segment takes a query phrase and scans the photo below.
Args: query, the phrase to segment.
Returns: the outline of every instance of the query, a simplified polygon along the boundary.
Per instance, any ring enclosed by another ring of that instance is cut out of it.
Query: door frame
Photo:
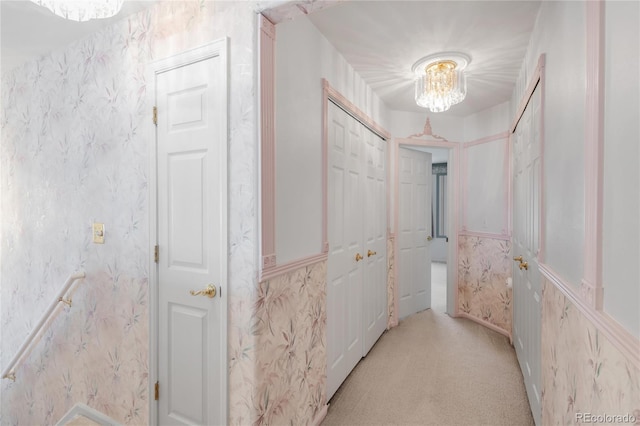
[[[449,222],[450,239],[447,251],[447,306],[446,313],[453,317],[458,317],[458,246],[459,217],[457,213],[459,209],[460,185],[460,143],[452,142],[432,134],[428,117],[424,133],[405,138],[394,138],[392,151],[394,158],[389,163],[394,165],[393,200],[393,213],[394,231],[393,246],[394,264],[397,265],[398,242],[397,235],[399,223],[399,150],[400,146],[409,147],[444,148],[449,150],[449,165],[453,171],[452,178],[448,186],[449,194],[453,202],[448,212],[447,218]],[[391,321],[392,327],[399,324],[398,271],[393,276],[394,294],[394,311]],[[430,139],[415,139],[413,138],[426,136]]]
[[[158,265],[155,261],[154,254],[158,238],[158,195],[157,138],[153,107],[156,103],[156,76],[163,72],[213,57],[220,57],[225,83],[220,104],[224,105],[221,131],[225,136],[225,142],[221,148],[221,157],[225,159],[221,163],[222,191],[221,198],[227,201],[221,210],[220,225],[225,232],[220,232],[220,241],[221,253],[227,258],[227,262],[221,262],[220,311],[221,326],[220,338],[225,344],[220,347],[220,383],[221,393],[225,399],[221,416],[228,421],[229,408],[228,387],[228,281],[228,187],[229,183],[228,170],[228,113],[229,107],[228,84],[229,78],[228,55],[229,38],[223,37],[194,48],[188,49],[150,63],[146,74],[148,87],[147,96],[148,111],[145,118],[149,151],[149,174],[148,178],[149,202],[149,292],[148,296],[149,328],[148,389],[149,411],[149,424],[155,425],[158,421],[158,402],[154,400],[155,384],[158,380],[159,308],[159,282]]]

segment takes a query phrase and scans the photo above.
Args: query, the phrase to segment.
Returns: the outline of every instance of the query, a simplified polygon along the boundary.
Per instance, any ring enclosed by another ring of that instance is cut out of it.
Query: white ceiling
[[[540,4],[540,1],[347,1],[307,16],[392,110],[424,112],[414,101],[412,65],[422,57],[442,51],[460,51],[471,56],[472,60],[467,68],[468,90],[467,98],[444,114],[465,116],[509,100],[522,64]]]
[[[123,18],[153,5],[156,1],[125,1],[122,9],[119,14],[112,18],[78,22],[67,20],[55,15],[47,9],[27,0],[0,0],[0,46],[2,70],[9,70],[21,64],[29,59],[61,48]]]
[[[315,25],[392,110],[425,112],[414,103],[412,66],[415,61],[427,55],[442,51],[461,51],[471,56],[472,60],[468,68],[468,98],[443,114],[465,116],[509,100],[525,53],[540,3],[536,1],[388,1],[345,1],[307,15]],[[122,11],[114,18],[77,23],[57,17],[46,9],[26,0],[0,0],[0,29],[2,70],[8,70],[31,58],[60,48],[129,15],[152,5],[155,1],[126,1]]]

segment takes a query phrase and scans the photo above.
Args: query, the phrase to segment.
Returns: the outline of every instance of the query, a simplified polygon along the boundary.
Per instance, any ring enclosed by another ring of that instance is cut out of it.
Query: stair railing
[[[30,347],[45,325],[50,323],[51,316],[60,311],[55,309],[62,303],[71,306],[72,304],[72,300],[66,296],[70,288],[75,281],[85,277],[85,272],[76,272],[68,277],[65,283],[39,321],[36,326],[32,329],[30,333],[15,355],[2,372],[2,379],[6,378],[15,381],[15,367],[21,362],[26,351]]]

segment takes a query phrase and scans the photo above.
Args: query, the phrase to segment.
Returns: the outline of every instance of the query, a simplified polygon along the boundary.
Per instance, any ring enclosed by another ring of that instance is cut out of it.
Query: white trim
[[[154,250],[158,240],[157,221],[157,149],[156,128],[153,122],[153,108],[156,104],[156,72],[151,62],[146,74],[147,85],[151,88],[147,91],[147,100],[148,110],[144,117],[146,138],[148,142],[149,174],[148,178],[149,204],[149,249],[148,286],[149,332],[148,363],[149,367],[147,392],[148,398],[149,424],[157,425],[158,403],[153,399],[155,383],[158,379],[158,360],[157,356],[158,348],[158,280],[157,265],[154,260]]]
[[[221,262],[220,300],[220,319],[224,322],[220,330],[220,340],[226,344],[220,345],[220,392],[225,401],[221,405],[220,418],[229,419],[228,375],[228,335],[227,331],[228,315],[228,206],[228,143],[229,139],[228,124],[229,97],[228,92],[229,70],[228,59],[229,39],[225,37],[151,63],[147,81],[152,87],[147,96],[149,101],[148,125],[150,153],[149,199],[150,246],[149,289],[149,381],[148,385],[149,405],[149,424],[158,424],[158,403],[153,400],[154,386],[158,378],[158,300],[159,302],[157,264],[155,263],[153,253],[158,240],[157,217],[157,171],[156,128],[152,120],[152,106],[156,105],[156,78],[157,74],[213,57],[219,57],[225,78],[224,88],[220,102],[225,117],[221,121],[225,124],[218,130],[225,136],[220,139],[227,142],[221,145],[220,156],[226,160],[220,163],[220,175],[222,180],[221,205],[227,207],[221,210],[220,227],[220,245],[227,262]]]
[[[56,426],[63,426],[76,419],[79,417],[83,417],[104,426],[121,426],[121,424],[104,414],[82,403],[76,403],[56,424]]]
[[[573,303],[579,312],[585,316],[595,327],[599,331],[609,340],[611,344],[625,356],[636,368],[640,369],[640,339],[632,335],[621,325],[610,316],[604,312],[598,311],[591,305],[581,297],[577,290],[563,279],[553,270],[548,265],[540,263],[539,269],[544,278],[559,289],[567,299]]]

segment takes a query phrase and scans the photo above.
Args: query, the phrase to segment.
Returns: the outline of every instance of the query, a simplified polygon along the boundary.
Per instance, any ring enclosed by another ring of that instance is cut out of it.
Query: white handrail
[[[26,350],[31,344],[35,338],[39,333],[44,325],[49,319],[51,315],[59,303],[64,303],[71,307],[71,299],[67,299],[63,298],[73,283],[77,280],[85,277],[85,272],[78,272],[69,276],[67,280],[35,327],[32,330],[16,354],[2,373],[2,378],[7,378],[15,381],[15,375],[14,368],[21,359]]]

